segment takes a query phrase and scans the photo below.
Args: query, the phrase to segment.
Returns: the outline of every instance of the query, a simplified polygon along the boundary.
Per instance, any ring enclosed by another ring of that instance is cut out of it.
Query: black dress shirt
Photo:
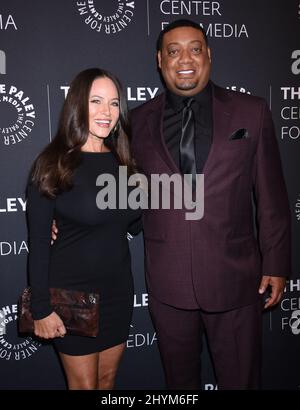
[[[195,149],[196,167],[197,173],[202,173],[206,161],[211,147],[213,126],[212,121],[212,87],[209,82],[206,87],[199,93],[194,96],[195,101],[192,105],[195,121],[195,138],[194,143]],[[166,101],[164,110],[163,125],[163,134],[166,145],[179,170],[180,168],[179,147],[182,130],[182,112],[184,105],[184,101],[186,97],[180,96],[173,93],[168,89],[166,92]]]

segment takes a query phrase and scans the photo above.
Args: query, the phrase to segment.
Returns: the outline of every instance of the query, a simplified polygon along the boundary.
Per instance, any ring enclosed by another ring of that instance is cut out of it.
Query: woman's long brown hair
[[[118,121],[114,131],[104,140],[104,144],[113,152],[120,165],[124,165],[128,167],[128,174],[133,173],[135,169],[133,160],[131,156],[129,143],[130,131],[127,103],[120,82],[114,75],[107,71],[99,68],[92,68],[80,72],[71,83],[61,114],[56,135],[49,145],[43,150],[34,163],[30,181],[37,184],[41,193],[53,199],[59,193],[72,188],[72,178],[75,168],[79,165],[81,156],[80,154],[81,148],[86,142],[89,134],[89,98],[90,90],[95,79],[106,77],[112,80],[116,87],[119,95],[120,103],[120,113]]]

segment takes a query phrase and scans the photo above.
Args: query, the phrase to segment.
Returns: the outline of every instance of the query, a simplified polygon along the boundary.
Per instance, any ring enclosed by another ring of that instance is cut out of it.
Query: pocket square
[[[229,136],[230,141],[231,140],[234,140],[248,138],[249,136],[248,130],[244,128],[242,128],[237,130]]]

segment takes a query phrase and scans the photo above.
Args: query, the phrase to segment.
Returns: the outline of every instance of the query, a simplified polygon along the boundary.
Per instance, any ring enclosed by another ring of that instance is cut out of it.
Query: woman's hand
[[[58,230],[56,224],[56,220],[53,220],[52,224],[51,233],[51,245],[53,245],[53,244],[57,238]]]
[[[64,325],[62,321],[58,315],[54,312],[51,313],[51,314],[44,318],[40,320],[34,320],[34,334],[40,338],[49,339],[57,337],[64,337],[66,333],[66,330]]]

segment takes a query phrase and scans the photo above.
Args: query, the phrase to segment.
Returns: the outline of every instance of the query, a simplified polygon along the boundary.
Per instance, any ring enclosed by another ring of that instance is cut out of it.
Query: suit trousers
[[[201,359],[203,334],[206,334],[207,340],[213,363],[219,390],[236,390],[259,389],[261,376],[262,326],[262,303],[261,299],[254,304],[224,312],[206,312],[200,309],[194,310],[181,309],[164,304],[149,295],[149,309],[157,334],[159,348],[165,373],[167,388],[172,389],[201,389]]]

